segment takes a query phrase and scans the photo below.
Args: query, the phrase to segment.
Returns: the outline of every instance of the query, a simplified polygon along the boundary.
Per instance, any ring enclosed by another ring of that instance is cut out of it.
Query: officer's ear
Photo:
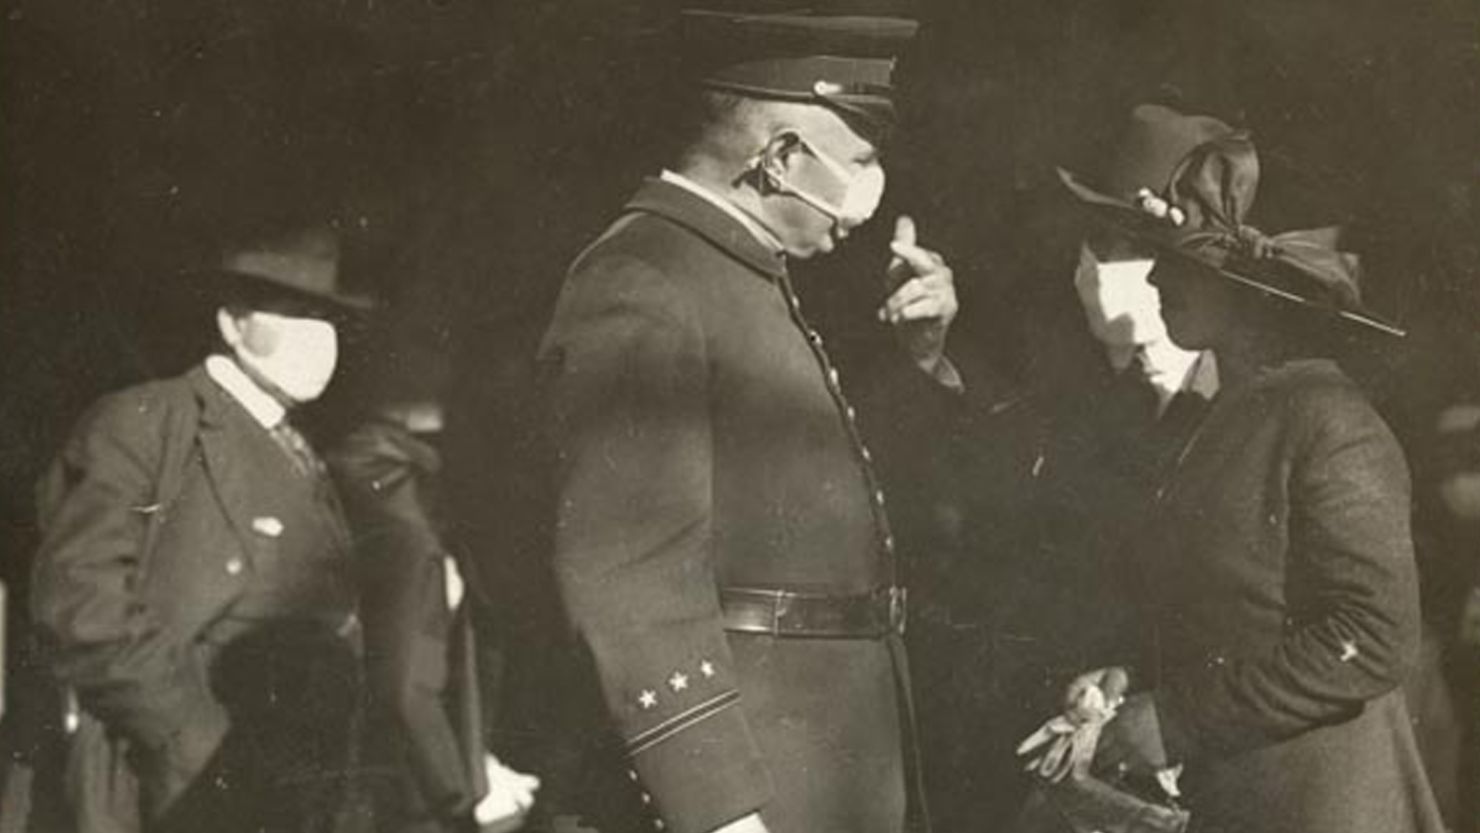
[[[780,127],[773,132],[757,155],[752,167],[758,176],[763,193],[773,192],[783,190],[796,159],[804,148],[804,142],[796,129],[788,127]]]

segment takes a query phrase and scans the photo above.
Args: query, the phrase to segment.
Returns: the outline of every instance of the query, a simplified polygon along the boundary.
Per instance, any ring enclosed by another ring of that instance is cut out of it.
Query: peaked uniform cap
[[[919,23],[898,14],[896,6],[876,3],[861,6],[855,3],[848,7],[841,3],[822,10],[808,9],[749,13],[730,10],[689,9],[682,12],[682,36],[687,53],[693,57],[693,76],[702,87],[752,98],[822,104],[834,110],[869,140],[887,135],[895,121],[893,77],[897,58],[915,36]]]

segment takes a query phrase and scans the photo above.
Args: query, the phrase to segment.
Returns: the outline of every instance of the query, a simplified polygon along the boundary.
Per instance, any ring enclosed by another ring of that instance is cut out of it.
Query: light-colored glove
[[[1016,754],[1027,759],[1024,769],[1052,782],[1060,781],[1072,771],[1087,772],[1093,760],[1102,728],[1114,718],[1119,696],[1111,701],[1097,682],[1088,682],[1082,677],[1070,686],[1074,699],[1063,713],[1050,719],[1018,746]]]

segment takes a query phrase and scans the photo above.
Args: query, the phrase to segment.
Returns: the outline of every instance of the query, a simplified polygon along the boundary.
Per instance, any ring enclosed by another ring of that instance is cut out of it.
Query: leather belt
[[[720,587],[720,598],[725,630],[732,632],[760,634],[783,638],[879,639],[891,633],[904,634],[907,614],[907,593],[903,587],[887,587],[865,594],[843,595],[797,592],[774,588],[750,587]]]

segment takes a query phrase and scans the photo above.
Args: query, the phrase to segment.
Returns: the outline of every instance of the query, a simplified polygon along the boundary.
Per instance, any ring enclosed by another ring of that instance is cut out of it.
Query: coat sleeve
[[[1419,626],[1416,570],[1411,540],[1409,475],[1402,451],[1383,422],[1353,388],[1311,392],[1295,404],[1288,475],[1288,516],[1281,518],[1279,507],[1266,507],[1272,523],[1285,522],[1288,532],[1286,595],[1290,611],[1283,637],[1274,650],[1260,660],[1213,662],[1199,672],[1166,682],[1155,698],[1168,753],[1174,761],[1210,754],[1226,754],[1283,740],[1321,726],[1342,722],[1359,714],[1366,703],[1396,688],[1416,652]]]
[[[678,283],[638,261],[608,257],[572,274],[543,351],[554,417],[558,505],[555,550],[556,573],[573,627],[593,660],[607,706],[641,785],[668,829],[681,833],[703,833],[757,810],[769,796],[770,783],[746,721],[721,620],[711,553],[711,443],[709,379],[704,334]]]
[[[56,649],[54,666],[61,681],[75,688],[82,705],[115,731],[151,749],[176,741],[186,728],[210,730],[188,733],[209,746],[225,732],[225,715],[208,692],[187,640],[170,638],[139,590],[149,523],[169,507],[158,505],[158,481],[166,455],[169,411],[163,398],[135,390],[104,399],[84,420],[42,482],[39,489],[42,541],[36,560],[32,592],[33,616]]]

